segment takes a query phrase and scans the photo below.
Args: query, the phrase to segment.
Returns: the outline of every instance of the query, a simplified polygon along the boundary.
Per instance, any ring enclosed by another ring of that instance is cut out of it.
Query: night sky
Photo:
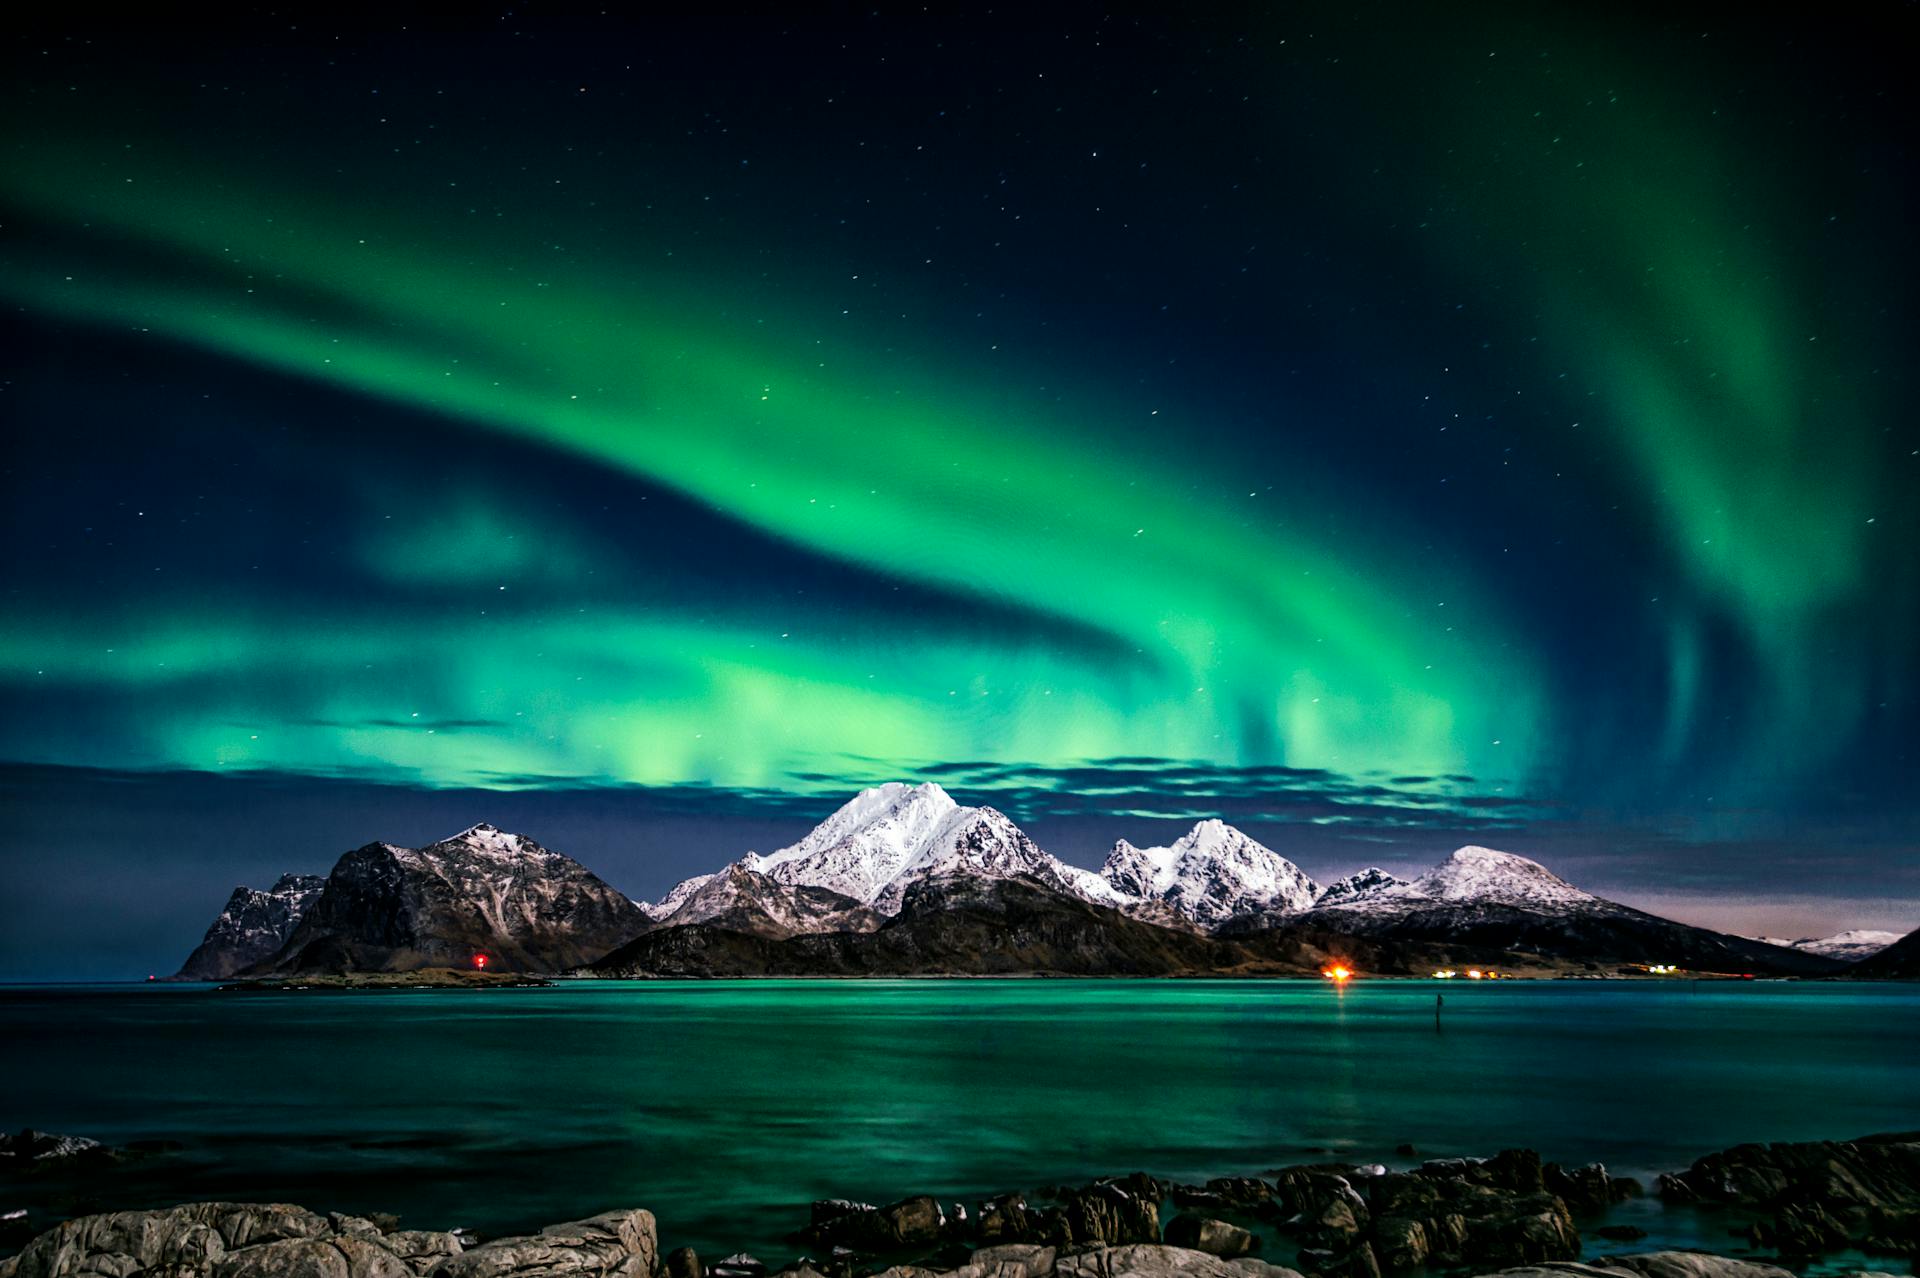
[[[801,832],[862,784],[923,779],[1009,811],[1056,854],[1095,865],[1115,837],[1164,842],[1198,815],[1224,815],[1323,878],[1372,862],[1408,872],[1471,840],[1537,856],[1585,886],[1712,926],[1790,934],[1920,924],[1920,420],[1914,412],[1910,4],[1739,26],[1665,6],[1576,14],[1454,6],[1242,9],[1146,21],[1087,7],[660,20],[511,11],[452,22],[398,5],[122,26],[61,6],[6,44],[0,222],[6,547],[0,653],[0,978],[139,975],[176,966],[234,883],[311,869],[372,838],[419,843],[485,818],[575,855],[636,896]]]

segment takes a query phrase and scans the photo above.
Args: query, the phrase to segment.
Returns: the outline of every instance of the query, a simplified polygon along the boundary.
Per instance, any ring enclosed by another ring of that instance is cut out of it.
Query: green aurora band
[[[1176,403],[1157,418],[1111,391],[940,348],[939,334],[821,313],[738,278],[665,264],[663,246],[577,230],[563,254],[537,196],[484,232],[456,214],[465,192],[394,199],[240,163],[46,130],[15,142],[0,195],[49,232],[33,256],[9,262],[0,291],[30,309],[122,330],[134,329],[590,459],[670,489],[815,553],[1041,618],[1030,635],[944,634],[902,620],[750,605],[695,609],[592,597],[585,608],[520,605],[523,583],[550,603],[590,571],[595,551],[473,503],[357,547],[370,577],[476,590],[513,582],[485,612],[392,618],[335,601],[272,610],[238,597],[31,618],[8,629],[0,669],[15,684],[123,687],[154,699],[114,759],[70,758],[57,730],[36,739],[42,761],[372,773],[439,785],[506,785],[553,779],[659,784],[782,785],[807,772],[866,782],[942,759],[1062,766],[1132,755],[1411,777],[1471,776],[1486,791],[1549,786],[1556,701],[1547,655],[1496,586],[1416,551],[1430,531],[1391,512],[1334,541],[1309,509],[1279,515],[1225,465],[1179,447]],[[1609,462],[1648,491],[1691,595],[1668,613],[1667,732],[1649,747],[1674,762],[1698,745],[1706,626],[1732,624],[1762,677],[1749,711],[1769,777],[1818,765],[1901,676],[1902,622],[1864,634],[1836,673],[1833,630],[1877,587],[1873,516],[1888,493],[1861,432],[1829,428],[1878,411],[1791,319],[1812,289],[1734,215],[1722,140],[1695,135],[1649,93],[1625,107],[1596,67],[1538,70],[1434,125],[1501,144],[1433,178],[1454,223],[1412,232],[1437,268],[1469,275],[1490,245],[1523,245],[1543,359],[1593,388]]]

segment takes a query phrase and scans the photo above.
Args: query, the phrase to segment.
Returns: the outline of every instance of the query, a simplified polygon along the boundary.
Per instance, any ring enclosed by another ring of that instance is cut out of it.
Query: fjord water
[[[123,1141],[173,1139],[187,1147],[77,1187],[52,1174],[0,1185],[19,1205],[73,1212],[220,1197],[287,1200],[322,1209],[399,1212],[411,1227],[470,1226],[492,1235],[628,1205],[653,1209],[666,1242],[785,1257],[814,1197],[882,1199],[929,1191],[953,1200],[1140,1169],[1188,1180],[1330,1158],[1407,1165],[1393,1150],[1408,1141],[1425,1157],[1535,1147],[1548,1159],[1607,1162],[1616,1173],[1650,1174],[1739,1141],[1832,1138],[1920,1126],[1920,987],[1909,985],[1650,983],[1229,982],[946,980],[583,983],[528,990],[233,994],[195,986],[0,989],[2,1122]],[[1624,1209],[1662,1240],[1727,1250],[1726,1231],[1636,1205]]]

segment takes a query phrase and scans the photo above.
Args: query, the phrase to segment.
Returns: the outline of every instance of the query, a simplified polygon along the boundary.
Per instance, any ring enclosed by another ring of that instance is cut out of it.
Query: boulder
[[[1591,1214],[1602,1212],[1614,1202],[1614,1183],[1603,1165],[1596,1163],[1566,1170],[1556,1163],[1547,1163],[1542,1170],[1545,1188],[1560,1198],[1574,1214]]]
[[[1467,1220],[1463,1257],[1471,1264],[1506,1265],[1568,1260],[1579,1254],[1582,1245],[1565,1205],[1555,1196],[1543,1192],[1518,1196],[1497,1210]]]
[[[1376,1257],[1369,1243],[1362,1242],[1354,1246],[1340,1250],[1313,1248],[1300,1250],[1297,1259],[1304,1273],[1311,1278],[1380,1278],[1381,1271]]]
[[[644,1210],[613,1211],[583,1220],[548,1226],[535,1235],[497,1239],[466,1250],[442,1263],[434,1272],[438,1278],[505,1278],[529,1275],[592,1275],[596,1278],[651,1278],[658,1264],[656,1224],[651,1213]]]
[[[1256,1207],[1271,1200],[1273,1196],[1273,1187],[1264,1181],[1253,1177],[1224,1177],[1210,1180],[1205,1184],[1205,1191],[1234,1207],[1243,1208]]]
[[[1359,1239],[1369,1220],[1369,1206],[1343,1175],[1295,1167],[1282,1172],[1274,1184],[1274,1199],[1284,1214],[1281,1226],[1313,1247],[1323,1247],[1342,1253]],[[1369,1178],[1370,1182],[1385,1178]]]
[[[841,1203],[836,1200],[814,1204],[814,1221],[799,1237],[817,1245],[837,1246],[859,1251],[886,1253],[938,1243],[947,1233],[947,1219],[938,1201],[930,1195],[918,1195],[878,1207]]]
[[[1438,1171],[1425,1167],[1415,1174],[1391,1173],[1361,1181],[1369,1214],[1361,1217],[1376,1261],[1384,1271],[1395,1272],[1431,1263],[1438,1266],[1503,1265],[1570,1260],[1579,1254],[1580,1242],[1565,1204],[1551,1192],[1521,1192],[1492,1183],[1525,1184],[1532,1180],[1529,1161],[1515,1158],[1489,1172],[1496,1159],[1481,1164],[1460,1160]],[[1323,1237],[1314,1243],[1343,1255],[1336,1240]]]
[[[1381,1268],[1390,1272],[1423,1266],[1431,1252],[1426,1223],[1420,1219],[1404,1216],[1374,1216],[1371,1232],[1372,1245]]]
[[[667,1254],[664,1263],[665,1278],[704,1278],[704,1270],[696,1251],[689,1247],[680,1247]]]
[[[69,1220],[31,1240],[20,1253],[0,1266],[4,1278],[56,1278],[71,1274],[117,1275],[156,1271],[192,1276],[210,1275],[230,1257],[247,1249],[288,1240],[327,1239],[335,1232],[327,1218],[292,1205],[209,1202],[156,1210],[107,1213]]]
[[[1024,1196],[1010,1193],[981,1204],[973,1222],[972,1235],[985,1247],[1003,1243],[1023,1243],[1040,1241],[1047,1231],[1043,1217],[1029,1208]]]
[[[293,1205],[208,1202],[150,1211],[109,1213],[73,1219],[33,1239],[18,1255],[0,1263],[0,1278],[126,1278],[135,1274],[183,1278],[491,1278],[577,1275],[581,1278],[651,1278],[657,1265],[653,1216],[643,1211],[612,1212],[592,1219],[548,1227],[535,1236],[500,1239],[468,1250],[453,1232],[383,1230],[375,1220],[335,1213],[327,1217]]]
[[[1143,1197],[1118,1183],[1106,1182],[1093,1185],[1081,1190],[1061,1190],[1059,1209],[1049,1214],[1056,1243],[1062,1247],[1077,1248],[1160,1242],[1157,1200]]]
[[[943,1278],[1045,1278],[1053,1272],[1056,1254],[1055,1247],[1015,1243],[979,1249],[972,1254],[966,1263]]]
[[[1174,1217],[1165,1228],[1164,1237],[1167,1244],[1228,1258],[1246,1255],[1258,1247],[1259,1239],[1247,1230],[1222,1220],[1183,1213]]]
[[[1740,1208],[1761,1216],[1755,1234],[1787,1254],[1814,1255],[1869,1240],[1920,1251],[1920,1133],[1897,1133],[1846,1141],[1740,1145],[1697,1160],[1687,1171],[1660,1177],[1660,1196],[1672,1202],[1703,1202]]]
[[[431,1272],[438,1263],[461,1253],[465,1249],[461,1239],[452,1232],[396,1229],[385,1234],[381,1241],[386,1248],[403,1260],[415,1271],[421,1273]]]
[[[1253,1258],[1229,1260],[1192,1250],[1160,1244],[1138,1244],[1098,1249],[1058,1259],[1055,1268],[1056,1278],[1303,1278],[1297,1271],[1275,1266]]]
[[[873,1205],[846,1199],[813,1200],[810,1206],[810,1224],[817,1225],[852,1214],[874,1210]]]
[[[1588,1263],[1559,1263],[1502,1270],[1487,1274],[1482,1278],[1632,1278],[1635,1274],[1647,1278],[1793,1278],[1790,1271],[1771,1265],[1702,1253],[1684,1252],[1656,1252],[1638,1255],[1604,1257]]]
[[[935,1243],[942,1237],[947,1221],[938,1201],[931,1196],[923,1195],[898,1201],[878,1209],[876,1214],[886,1238],[891,1245],[903,1247]]]

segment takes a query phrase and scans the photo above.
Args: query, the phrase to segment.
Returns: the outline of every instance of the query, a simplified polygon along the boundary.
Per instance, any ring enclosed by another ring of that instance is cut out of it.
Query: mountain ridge
[[[1119,839],[1098,874],[1047,854],[1006,815],[991,807],[963,807],[936,784],[891,783],[860,792],[799,840],[771,854],[749,853],[711,873],[689,877],[654,904],[629,900],[569,857],[484,823],[418,849],[378,841],[345,853],[325,880],[307,876],[299,909],[255,907],[258,893],[240,888],[186,966],[210,979],[478,965],[509,971],[671,971],[693,975],[703,953],[722,971],[754,968],[799,974],[794,965],[817,960],[826,974],[1004,971],[1021,953],[1041,971],[1162,975],[1241,971],[1304,973],[1317,956],[1367,960],[1378,970],[1413,973],[1425,962],[1469,961],[1546,969],[1667,968],[1726,973],[1826,975],[1844,968],[1839,959],[1689,927],[1586,892],[1522,855],[1469,844],[1410,880],[1372,866],[1322,887],[1286,858],[1219,819],[1202,820],[1167,847],[1141,848]],[[982,929],[995,916],[1031,943],[1023,946]],[[970,960],[958,943],[963,935],[984,947]]]

